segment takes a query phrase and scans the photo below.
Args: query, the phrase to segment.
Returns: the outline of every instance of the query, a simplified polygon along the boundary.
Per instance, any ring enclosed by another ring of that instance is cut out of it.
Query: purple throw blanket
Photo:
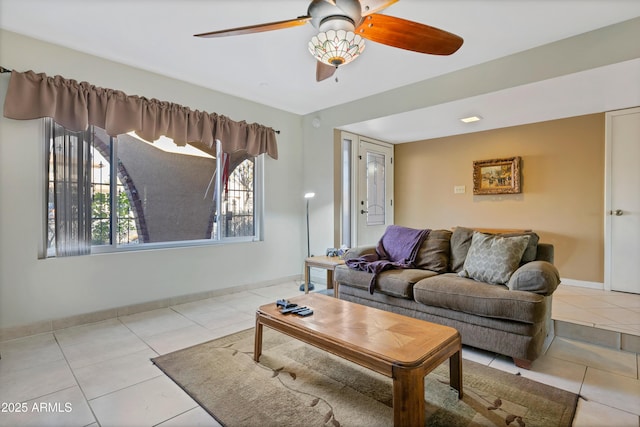
[[[376,248],[376,253],[365,255],[361,257],[346,260],[346,265],[352,269],[374,273],[369,284],[369,292],[373,295],[377,275],[383,271],[390,269],[412,268],[422,243],[430,231],[429,229],[420,230],[394,225],[389,225],[385,231]]]

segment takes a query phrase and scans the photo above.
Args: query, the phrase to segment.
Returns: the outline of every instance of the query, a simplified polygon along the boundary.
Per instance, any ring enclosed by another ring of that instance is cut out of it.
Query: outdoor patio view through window
[[[90,241],[92,253],[146,247],[189,245],[231,239],[243,239],[250,240],[259,238],[256,216],[261,212],[256,207],[256,181],[262,158],[249,156],[243,152],[229,154],[221,153],[218,146],[206,152],[189,145],[180,148],[172,140],[163,137],[152,143],[142,140],[133,133],[111,137],[100,128],[92,127],[87,132],[70,132],[50,119],[45,119],[47,128],[48,187],[47,214],[47,256],[60,255],[56,243],[57,239],[68,239],[69,232],[81,234],[82,226],[69,222],[69,217],[76,217],[90,208]],[[74,206],[60,189],[75,179],[79,182],[70,187],[74,196],[88,186],[86,198]],[[60,175],[60,156],[71,164],[70,172]],[[83,161],[87,172],[85,180],[72,176],[82,169]],[[74,147],[86,144],[86,160]]]

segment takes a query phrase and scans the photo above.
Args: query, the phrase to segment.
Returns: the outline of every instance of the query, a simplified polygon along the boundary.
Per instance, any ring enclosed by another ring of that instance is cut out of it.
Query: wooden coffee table
[[[443,326],[319,294],[306,294],[288,300],[310,308],[315,312],[311,316],[303,317],[292,314],[281,315],[275,303],[264,305],[257,310],[256,318],[254,358],[257,363],[262,352],[262,341],[263,325],[380,373],[393,379],[394,426],[423,426],[425,411],[424,388],[424,376],[449,358],[450,372],[450,383],[458,392],[459,399],[463,397],[462,378],[461,338],[457,330]]]

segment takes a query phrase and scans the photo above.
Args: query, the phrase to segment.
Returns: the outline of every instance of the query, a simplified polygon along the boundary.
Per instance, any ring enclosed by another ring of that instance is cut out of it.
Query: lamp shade
[[[325,32],[320,32],[315,36],[313,36],[308,46],[311,53],[320,61],[326,64],[337,67],[352,61],[361,54],[365,47],[364,39],[360,36],[351,31],[339,30],[329,30]]]
[[[313,198],[315,195],[315,193],[313,192],[308,192],[304,194],[304,198],[307,199]]]

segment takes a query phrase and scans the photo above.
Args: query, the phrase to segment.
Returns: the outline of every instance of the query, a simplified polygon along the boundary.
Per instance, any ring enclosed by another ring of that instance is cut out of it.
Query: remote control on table
[[[313,310],[307,308],[304,310],[302,310],[295,313],[296,314],[300,316],[308,316],[312,314],[313,314]]]
[[[288,300],[281,299],[276,302],[277,307],[286,308],[296,307],[297,305],[297,304],[289,302]]]
[[[303,306],[303,307],[293,306],[295,307],[286,308],[282,310],[281,311],[282,314],[286,314],[293,313],[307,309],[308,308]]]

